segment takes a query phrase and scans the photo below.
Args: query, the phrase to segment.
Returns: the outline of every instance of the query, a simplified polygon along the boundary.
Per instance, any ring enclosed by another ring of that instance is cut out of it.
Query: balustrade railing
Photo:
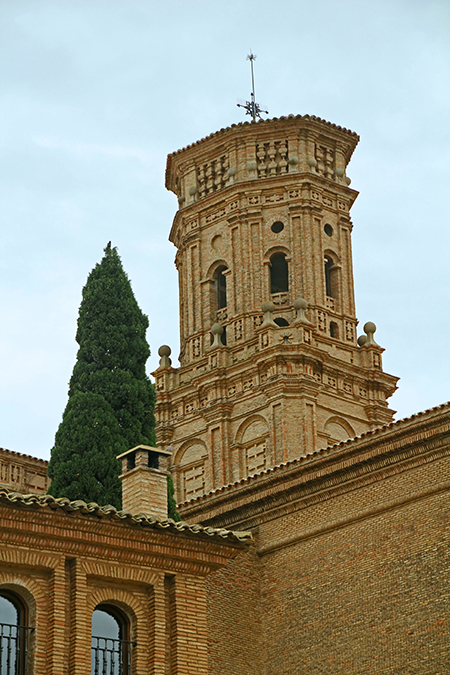
[[[91,649],[91,675],[131,675],[132,651],[132,647],[136,644],[133,642],[117,639],[106,638],[98,636],[92,636]]]
[[[29,636],[34,629],[30,627],[0,623],[0,675],[27,675],[27,661],[29,642]]]

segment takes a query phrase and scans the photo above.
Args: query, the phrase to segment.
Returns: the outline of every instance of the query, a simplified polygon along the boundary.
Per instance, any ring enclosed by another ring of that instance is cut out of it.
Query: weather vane
[[[267,110],[263,110],[257,102],[256,104],[255,95],[254,72],[253,63],[256,57],[250,50],[250,54],[247,57],[251,64],[252,89],[251,96],[251,100],[244,102],[242,101],[237,104],[238,107],[242,107],[246,109],[246,114],[250,115],[255,123],[257,118],[261,119],[261,113],[269,114]]]

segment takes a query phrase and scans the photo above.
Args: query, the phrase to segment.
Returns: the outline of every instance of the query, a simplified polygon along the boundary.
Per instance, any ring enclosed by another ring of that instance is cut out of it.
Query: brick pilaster
[[[57,567],[52,572],[49,593],[49,635],[48,633],[49,655],[48,666],[47,671],[49,675],[58,675],[64,671],[66,666],[65,651],[65,632],[66,590],[66,578],[65,561],[63,557]]]
[[[177,575],[172,581],[170,609],[171,637],[171,675],[206,675],[208,671],[206,604],[205,579],[181,575]]]
[[[87,584],[86,575],[79,559],[72,559],[69,564],[70,568],[70,640],[69,663],[69,675],[85,675],[90,672],[91,621],[92,617],[88,615],[86,610],[87,600]]]

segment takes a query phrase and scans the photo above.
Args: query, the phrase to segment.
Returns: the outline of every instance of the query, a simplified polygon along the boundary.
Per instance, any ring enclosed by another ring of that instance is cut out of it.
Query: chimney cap
[[[172,453],[171,451],[163,450],[153,446],[149,446],[141,444],[141,445],[136,446],[129,450],[117,456],[117,459],[121,459],[139,450],[145,450],[162,455],[170,456]]]

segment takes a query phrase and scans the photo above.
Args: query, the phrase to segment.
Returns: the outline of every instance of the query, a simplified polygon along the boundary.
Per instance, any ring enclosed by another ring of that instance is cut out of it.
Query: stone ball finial
[[[274,303],[270,301],[265,301],[261,307],[261,311],[264,313],[269,312],[273,312],[275,311],[275,307]]]
[[[366,334],[366,340],[364,344],[367,346],[368,345],[378,345],[375,341],[373,336],[376,331],[376,325],[372,322],[368,322],[364,325],[363,329]]]
[[[194,186],[191,186],[188,191],[188,192],[190,196],[194,196],[199,192],[198,187]]]
[[[262,326],[272,325],[276,325],[273,319],[273,312],[275,311],[275,307],[274,303],[270,301],[267,301],[262,304],[261,309],[264,314],[264,318],[263,321]]]
[[[231,177],[235,176],[237,174],[237,170],[235,167],[231,167],[227,170],[226,175],[228,178]]]
[[[159,367],[162,368],[169,368],[171,365],[171,359],[169,358],[171,353],[171,348],[167,345],[162,345],[158,350],[158,354],[161,358],[160,357]]]
[[[218,347],[222,346],[221,337],[224,331],[224,327],[221,323],[217,322],[217,323],[213,324],[210,330],[210,331],[213,336],[213,341],[212,348]]]
[[[158,355],[161,357],[165,357],[163,356],[169,357],[171,354],[171,350],[170,346],[166,345],[162,345],[158,350]]]
[[[298,171],[297,166],[299,164],[299,160],[297,156],[293,155],[288,159],[288,163],[290,172],[296,172]]]
[[[317,161],[315,158],[311,157],[307,159],[307,163],[308,165],[311,169],[315,169],[317,166]]]
[[[308,304],[306,300],[302,298],[300,298],[294,301],[294,309],[299,310],[304,309],[302,310],[306,310],[308,308]]]
[[[298,298],[298,299],[294,301],[294,308],[296,311],[296,317],[295,322],[301,322],[310,323],[307,319],[304,311],[308,308],[308,304],[306,300],[302,298]]]
[[[376,325],[372,322],[368,322],[364,325],[363,329],[366,334],[371,333],[373,333],[372,334],[376,332]]]
[[[352,180],[348,177],[345,177],[345,181],[348,187],[349,185],[350,187],[351,181]]]
[[[224,328],[222,324],[218,322],[214,324],[213,324],[210,330],[213,335],[219,335],[219,336],[223,334]]]
[[[362,346],[366,343],[367,339],[367,336],[366,335],[362,335],[357,338],[357,343],[360,347]]]
[[[334,171],[335,176],[339,178],[342,178],[344,175],[344,169],[339,167],[337,167]]]

